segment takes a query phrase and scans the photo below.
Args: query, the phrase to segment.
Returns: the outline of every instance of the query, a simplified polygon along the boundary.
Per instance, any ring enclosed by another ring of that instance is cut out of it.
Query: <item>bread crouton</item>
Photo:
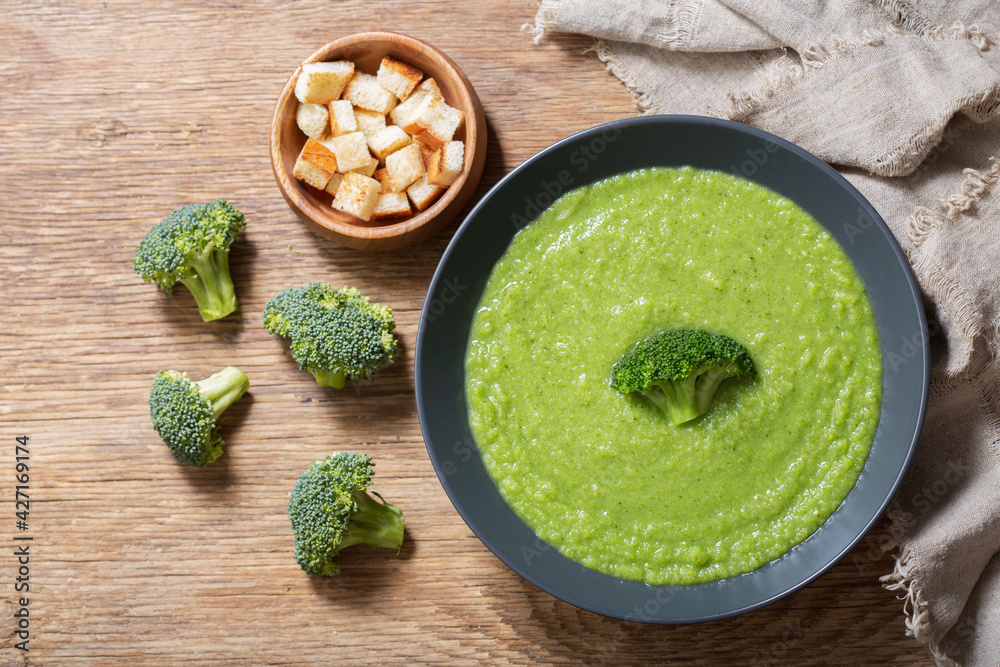
[[[335,155],[328,145],[310,138],[306,140],[293,169],[293,176],[319,189],[325,189],[333,173],[338,170],[338,162]]]
[[[387,126],[386,115],[384,114],[355,107],[354,111],[359,130],[363,132],[366,138],[370,137]]]
[[[337,172],[332,174],[330,179],[324,189],[329,195],[335,196],[343,178],[343,174]]]
[[[409,216],[412,211],[406,192],[389,192],[379,194],[372,215],[372,219],[377,220],[382,220],[399,218]]]
[[[318,189],[325,189],[332,175],[332,174],[299,157],[293,169],[293,176],[297,179],[302,181]]]
[[[372,154],[377,158],[382,161],[390,154],[402,148],[411,143],[412,139],[403,129],[395,125],[391,125],[386,127],[368,138],[368,146]]]
[[[300,130],[308,137],[314,139],[324,139],[329,138],[330,134],[329,122],[330,118],[327,107],[319,104],[305,103],[300,103],[296,112],[296,122]]]
[[[383,88],[391,92],[400,100],[407,98],[423,78],[423,72],[405,63],[395,59],[390,56],[386,56],[382,60],[376,74],[378,84]]]
[[[418,85],[414,92],[420,91],[423,92],[427,92],[439,99],[444,100],[443,94],[435,79],[431,77],[425,80]]]
[[[373,157],[371,157],[368,163],[364,165],[351,170],[349,171],[371,177],[378,167],[379,161]]]
[[[450,106],[442,100],[428,94],[425,100],[421,103],[409,128],[404,127],[416,140],[423,143],[432,149],[436,149],[452,139],[464,116],[461,111]]]
[[[449,141],[436,151],[432,155],[427,166],[427,182],[432,185],[445,186],[451,185],[458,177],[463,168],[465,148],[463,141]]]
[[[306,63],[302,65],[295,86],[295,94],[300,103],[326,104],[340,97],[346,86],[354,73],[354,64],[349,61],[335,61],[329,62]]]
[[[351,172],[344,174],[336,195],[331,204],[333,208],[366,221],[370,220],[381,188],[379,182],[367,176]]]
[[[419,146],[413,142],[406,146],[388,155],[385,161],[391,191],[401,191],[425,174],[425,168]]]
[[[358,124],[354,112],[354,107],[348,100],[335,100],[329,104],[328,108],[329,112],[330,132],[331,136],[338,136],[359,131]]]
[[[335,155],[341,172],[347,172],[362,168],[367,168],[372,159],[363,133],[359,131],[334,137],[326,142]]]
[[[428,165],[429,166],[431,157],[435,151],[432,150],[423,144],[418,141],[414,141],[420,148],[422,158],[425,166],[425,171]]]
[[[376,76],[356,71],[343,92],[343,98],[349,100],[354,105],[361,108],[385,114],[389,113],[397,104],[397,100],[394,94],[379,85]]]
[[[409,133],[420,129],[415,123],[416,116],[420,109],[421,105],[431,94],[426,91],[413,92],[407,99],[396,106],[389,114],[392,121],[395,125],[399,126]]]
[[[407,195],[415,207],[421,211],[427,208],[444,192],[446,188],[427,183],[426,173],[409,186],[406,190]]]

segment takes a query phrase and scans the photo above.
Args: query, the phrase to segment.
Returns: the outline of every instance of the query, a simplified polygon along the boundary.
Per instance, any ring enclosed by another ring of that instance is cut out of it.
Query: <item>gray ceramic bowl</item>
[[[819,577],[857,544],[884,513],[909,463],[923,422],[928,386],[929,347],[920,295],[906,260],[884,222],[864,197],[833,169],[804,150],[773,135],[740,124],[703,117],[645,116],[595,127],[554,144],[523,163],[487,193],[455,234],[433,277],[421,317],[415,352],[415,380],[418,411],[427,449],[442,484],[461,516],[488,548],[517,573],[548,593],[581,608],[616,618],[653,623],[684,623],[717,619],[759,608],[787,595]],[[838,510],[814,534],[782,556],[753,572],[710,583],[682,586],[652,586],[607,576],[570,561],[536,537],[503,500],[485,469],[469,430],[464,393],[464,357],[473,313],[495,262],[504,252],[514,234],[562,192],[619,173],[645,167],[686,165],[740,174],[792,199],[815,217],[841,243],[863,280],[872,302],[881,339],[884,367],[882,412],[871,452],[857,483]]]

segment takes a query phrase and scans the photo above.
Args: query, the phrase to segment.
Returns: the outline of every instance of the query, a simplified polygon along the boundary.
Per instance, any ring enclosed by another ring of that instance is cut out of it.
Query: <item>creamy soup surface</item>
[[[874,317],[863,284],[840,246],[813,218],[789,200],[757,184],[728,174],[685,167],[646,169],[619,175],[567,193],[519,232],[493,270],[475,316],[466,355],[466,387],[470,426],[487,469],[507,503],[542,539],[584,566],[619,578],[657,584],[691,584],[750,572],[787,551],[819,528],[852,489],[868,455],[880,414],[882,361]],[[643,400],[619,395],[608,384],[612,367],[638,340],[675,328],[699,328],[733,337],[750,351],[758,371],[757,379],[724,385],[708,414],[678,427]]]

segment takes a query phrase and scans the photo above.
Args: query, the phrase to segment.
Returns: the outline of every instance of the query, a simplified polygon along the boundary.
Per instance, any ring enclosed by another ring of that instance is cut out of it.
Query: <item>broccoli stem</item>
[[[319,370],[310,371],[316,380],[319,386],[325,386],[339,389],[344,387],[346,383],[346,377],[343,371]]]
[[[373,547],[399,549],[404,536],[404,518],[398,507],[386,503],[380,496],[378,501],[365,491],[358,491],[352,496],[359,509],[352,515],[347,532],[338,547],[338,551],[352,545],[363,543]]]
[[[207,322],[219,319],[233,312],[237,306],[237,301],[229,267],[229,250],[211,249],[190,263],[190,267],[195,275],[180,280],[194,296],[203,320]]]
[[[229,366],[205,379],[194,383],[198,388],[200,394],[211,404],[216,421],[223,412],[245,394],[249,387],[249,381],[246,375],[237,368]]]
[[[697,418],[702,412],[696,402],[694,387],[696,376],[693,376],[687,380],[678,382],[674,381],[666,381],[655,383],[641,393],[662,411],[669,416],[675,425],[679,425]]]

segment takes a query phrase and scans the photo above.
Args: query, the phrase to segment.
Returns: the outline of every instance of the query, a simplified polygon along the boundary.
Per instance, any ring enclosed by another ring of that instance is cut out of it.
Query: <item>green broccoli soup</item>
[[[879,419],[882,363],[874,317],[863,284],[840,246],[817,222],[791,201],[750,181],[723,173],[685,167],[646,169],[618,175],[567,193],[518,233],[490,276],[472,325],[465,366],[470,426],[487,469],[508,504],[542,539],[584,566],[619,578],[657,584],[685,584],[715,580],[751,571],[783,554],[817,530],[854,486],[868,454]],[[757,376],[723,384],[706,414],[677,426],[641,396],[616,392],[609,381],[614,365],[640,341],[670,329],[698,329],[730,337],[750,352]]]

